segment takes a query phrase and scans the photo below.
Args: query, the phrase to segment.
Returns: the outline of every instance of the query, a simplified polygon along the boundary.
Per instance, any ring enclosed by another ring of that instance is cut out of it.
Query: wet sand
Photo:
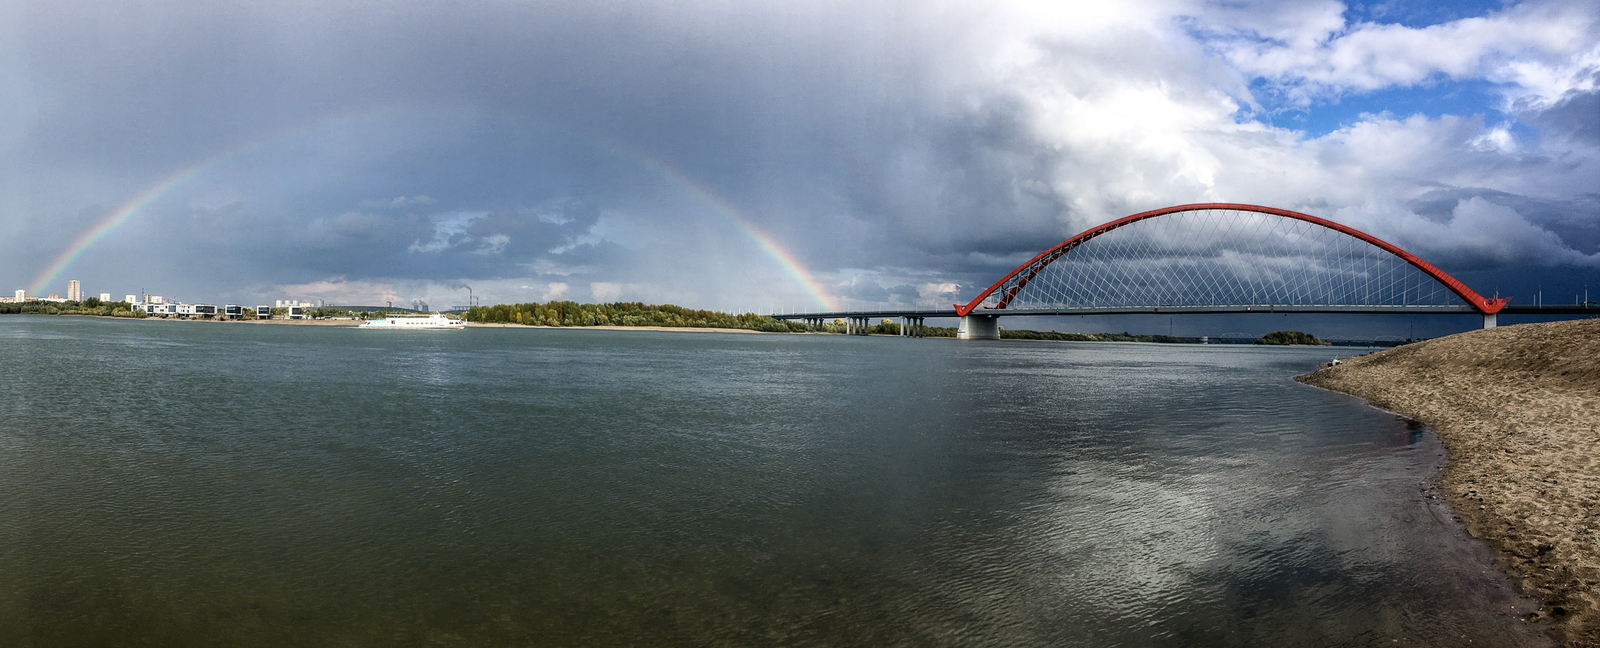
[[[1473,535],[1483,539],[1496,551],[1498,562],[1526,594],[1545,601],[1535,620],[1553,620],[1552,636],[1568,646],[1600,646],[1600,318],[1487,329],[1412,344],[1356,358],[1296,378],[1302,382],[1359,396],[1376,406],[1414,418],[1432,428],[1445,444],[1450,460],[1438,486]]]

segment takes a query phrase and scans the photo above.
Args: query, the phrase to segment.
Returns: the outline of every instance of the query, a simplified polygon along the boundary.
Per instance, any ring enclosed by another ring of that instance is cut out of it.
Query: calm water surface
[[[0,316],[0,645],[516,646],[521,645],[1198,646],[1545,645],[1517,614],[1532,611],[1425,487],[1444,460],[1433,434],[1351,398],[1291,381],[1338,350],[1200,346],[512,329],[410,332],[315,327]]]

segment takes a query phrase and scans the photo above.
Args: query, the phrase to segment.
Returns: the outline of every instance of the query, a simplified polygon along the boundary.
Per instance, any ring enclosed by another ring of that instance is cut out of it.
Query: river
[[[1537,606],[1515,594],[1483,545],[1469,538],[1429,485],[1446,459],[1434,434],[1399,417],[1290,379],[1349,349],[881,338],[474,327],[463,331],[365,331],[336,327],[0,316],[0,645],[471,646],[753,645],[984,646],[1549,645],[1521,616]]]

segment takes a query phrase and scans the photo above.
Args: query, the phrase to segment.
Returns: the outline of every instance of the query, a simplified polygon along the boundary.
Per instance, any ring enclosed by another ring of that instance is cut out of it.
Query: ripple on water
[[[161,324],[58,318],[0,318],[0,644],[36,646],[121,643],[236,645],[722,644],[1044,646],[1459,644],[1545,645],[1509,612],[1521,606],[1482,548],[1415,494],[1442,462],[1432,435],[1347,397],[1294,384],[1288,377],[1325,359],[1321,350],[1061,343],[964,344],[945,340],[493,329],[424,336],[361,336],[338,328]]]

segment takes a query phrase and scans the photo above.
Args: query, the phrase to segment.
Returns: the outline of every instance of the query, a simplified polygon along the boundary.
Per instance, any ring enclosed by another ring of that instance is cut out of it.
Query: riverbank
[[[747,329],[704,327],[627,326],[614,326],[610,325],[602,326],[561,327],[532,325],[468,322],[467,327],[472,328],[508,328],[541,329],[586,330],[637,331],[677,331],[731,333],[752,334],[767,334],[768,332]]]
[[[1527,594],[1545,601],[1539,614],[1556,622],[1550,634],[1570,646],[1600,646],[1600,461],[1600,319],[1509,326],[1468,332],[1357,357],[1296,378],[1302,382],[1363,397],[1375,406],[1403,414],[1430,426],[1442,439],[1451,459],[1438,486],[1472,533],[1494,547],[1500,564]]]

